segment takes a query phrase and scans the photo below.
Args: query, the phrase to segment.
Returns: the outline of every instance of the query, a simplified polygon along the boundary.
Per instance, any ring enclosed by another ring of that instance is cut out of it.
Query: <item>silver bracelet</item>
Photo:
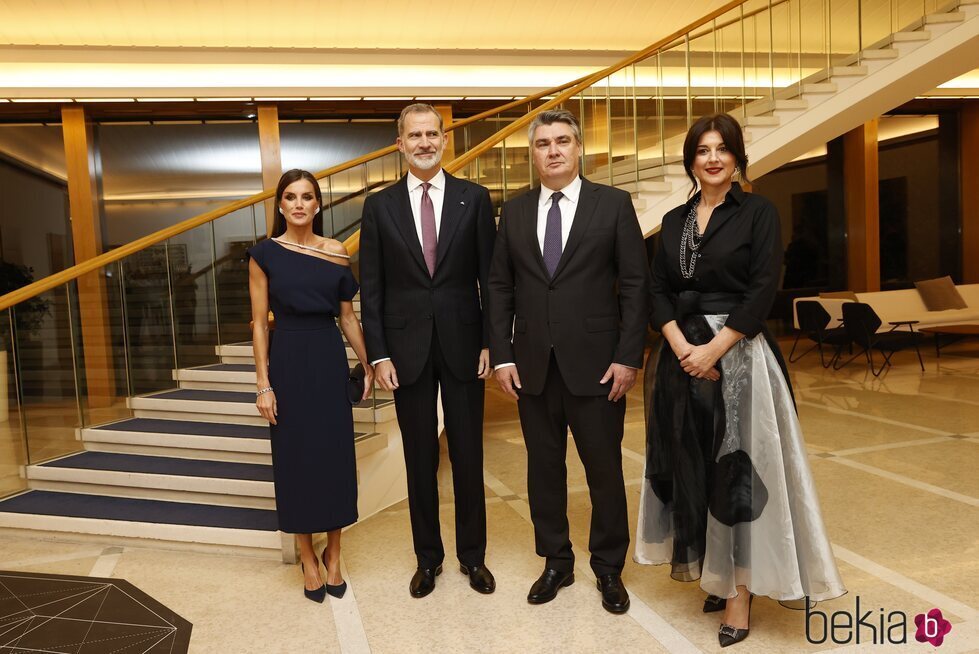
[[[273,391],[273,388],[271,386],[261,389],[256,392],[256,396],[259,396],[265,393]]]

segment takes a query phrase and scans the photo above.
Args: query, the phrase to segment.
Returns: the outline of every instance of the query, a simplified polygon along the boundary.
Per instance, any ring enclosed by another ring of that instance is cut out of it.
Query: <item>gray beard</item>
[[[439,150],[431,160],[424,161],[417,158],[413,155],[405,155],[410,165],[422,170],[429,170],[439,165],[441,161],[443,150]]]

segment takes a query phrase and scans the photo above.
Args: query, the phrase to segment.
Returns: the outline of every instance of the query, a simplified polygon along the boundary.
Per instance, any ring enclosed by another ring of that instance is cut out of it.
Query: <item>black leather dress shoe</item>
[[[625,613],[629,609],[630,603],[630,598],[619,574],[606,574],[598,577],[597,582],[597,586],[602,595],[602,605],[607,611],[617,614]]]
[[[558,590],[562,587],[569,586],[574,583],[574,576],[573,572],[564,572],[551,569],[545,569],[543,573],[532,586],[527,599],[530,604],[542,604],[551,601],[556,597]]]
[[[442,565],[432,568],[418,568],[412,577],[409,588],[411,596],[417,598],[421,598],[426,596],[434,590],[436,582],[436,578],[442,571]]]
[[[460,568],[461,572],[469,577],[469,586],[478,592],[485,594],[489,594],[494,592],[496,586],[494,577],[490,571],[484,565],[468,566],[464,564],[460,564]]]

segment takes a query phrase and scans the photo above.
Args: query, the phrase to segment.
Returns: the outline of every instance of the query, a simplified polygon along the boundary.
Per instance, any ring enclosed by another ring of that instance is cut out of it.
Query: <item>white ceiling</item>
[[[170,0],[151,2],[140,0],[0,0],[0,44],[24,45],[279,48],[486,49],[637,50],[725,4],[722,0],[486,0],[450,3],[443,0],[293,0],[287,3],[271,3],[266,0]]]
[[[298,0],[277,4],[262,0],[0,0],[0,100],[123,98],[283,97],[446,96],[518,97],[561,84],[593,72],[671,34],[726,4],[723,0],[471,0],[457,3],[428,0]],[[777,4],[772,16],[752,13],[767,8],[770,0],[749,0],[742,6],[715,21],[721,27],[742,13],[753,18],[691,42],[693,56],[755,48],[767,54],[770,41],[779,66],[794,68],[799,47],[820,61],[830,40],[834,52],[851,52],[855,47],[858,24],[872,41],[920,15],[923,0],[832,0],[830,13],[826,0],[794,0]],[[706,73],[714,75],[714,63],[707,59]]]

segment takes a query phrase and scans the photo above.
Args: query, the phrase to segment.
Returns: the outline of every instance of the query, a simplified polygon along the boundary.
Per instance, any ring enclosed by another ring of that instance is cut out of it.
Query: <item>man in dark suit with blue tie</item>
[[[574,560],[568,526],[566,452],[569,425],[586,473],[592,505],[589,549],[604,608],[616,614],[628,611],[629,597],[620,577],[630,539],[621,455],[626,393],[634,384],[642,361],[648,312],[648,266],[643,239],[629,193],[580,178],[581,134],[577,120],[568,110],[541,111],[530,126],[529,135],[534,164],[542,185],[504,204],[490,274],[490,351],[497,381],[504,392],[516,399],[528,455],[528,489],[537,553],[545,559],[545,570],[527,594],[529,603],[538,604],[554,600],[559,589],[574,582]]]
[[[412,597],[424,597],[434,589],[437,575],[441,573],[444,551],[440,535],[437,472],[439,461],[437,398],[441,390],[445,430],[452,469],[456,523],[456,554],[471,587],[482,593],[493,593],[496,581],[485,565],[486,531],[482,441],[484,380],[490,376],[485,305],[479,289],[486,289],[495,233],[492,205],[487,188],[450,176],[439,165],[446,141],[441,115],[429,104],[414,104],[404,108],[398,121],[398,147],[408,163],[408,172],[400,181],[368,198],[363,209],[360,264],[362,317],[367,350],[380,387],[393,392],[404,446],[412,536],[418,566],[408,588]]]

